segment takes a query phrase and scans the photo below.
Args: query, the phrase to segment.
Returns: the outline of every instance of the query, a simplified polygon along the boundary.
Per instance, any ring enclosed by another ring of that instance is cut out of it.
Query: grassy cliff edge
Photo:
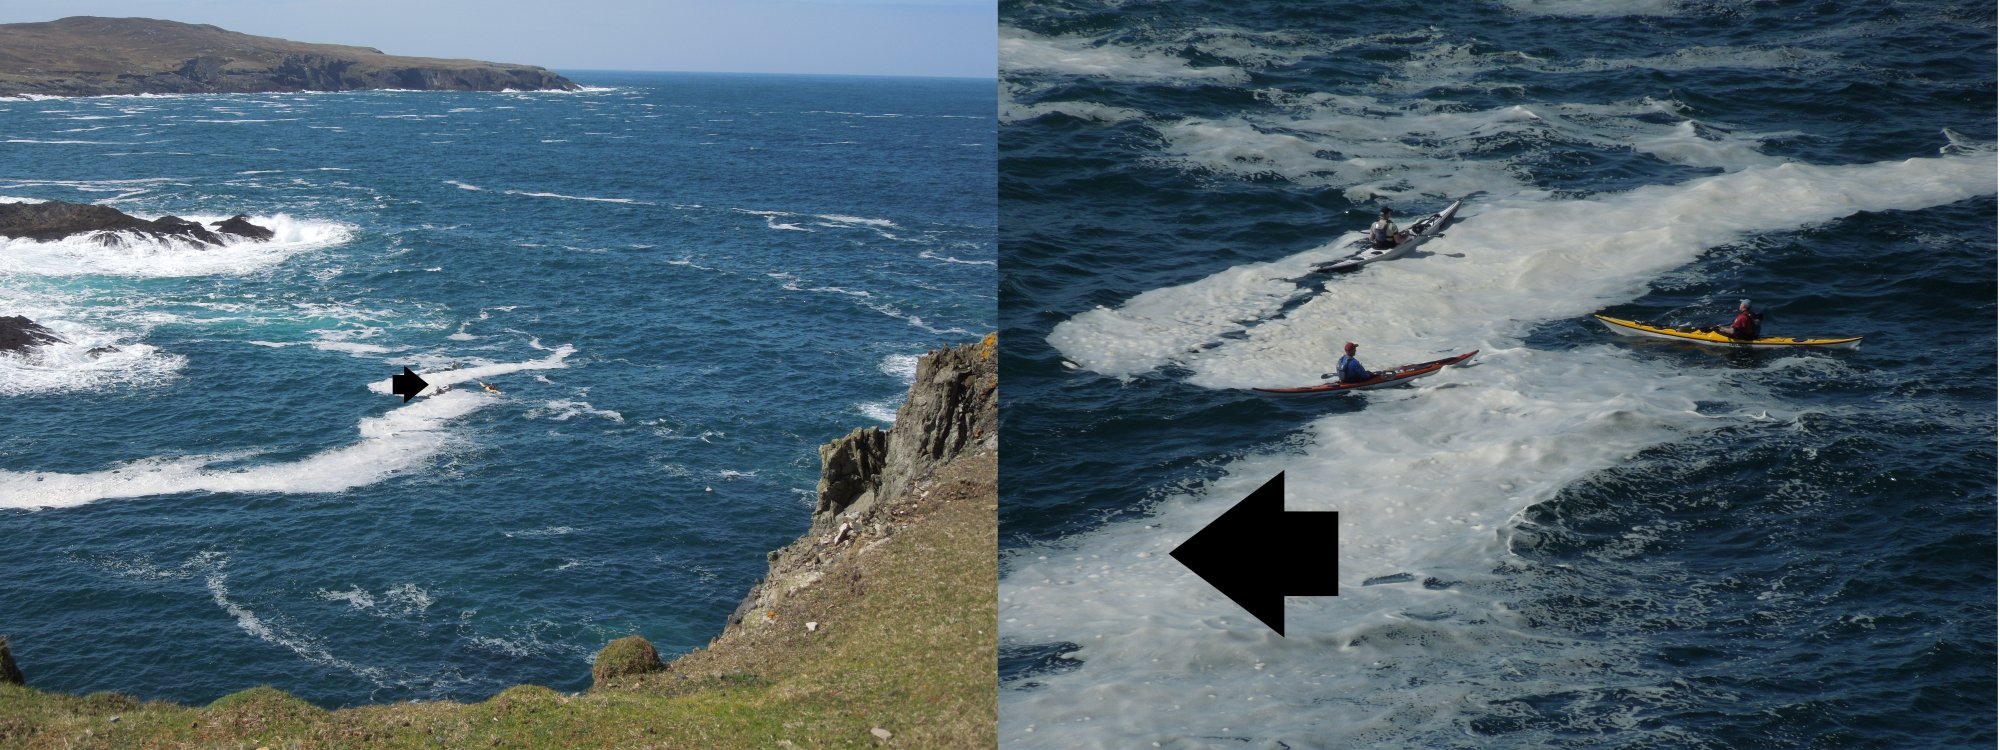
[[[480,703],[417,702],[324,711],[273,687],[250,688],[201,707],[141,701],[107,691],[78,697],[0,682],[0,746],[25,748],[618,747],[996,747],[997,385],[995,338],[982,342],[935,351],[920,360],[918,379],[887,438],[861,429],[822,448],[823,478],[812,530],[796,543],[768,555],[773,568],[710,646],[663,664],[641,638],[615,640],[599,654],[592,690],[575,696],[523,684]]]

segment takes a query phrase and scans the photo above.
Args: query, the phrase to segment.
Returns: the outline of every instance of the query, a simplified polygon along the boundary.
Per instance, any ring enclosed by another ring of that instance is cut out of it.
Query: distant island
[[[578,90],[579,85],[542,67],[467,60],[393,56],[372,48],[308,43],[238,33],[212,26],[139,18],[78,17],[38,23],[0,24],[0,97],[262,92],[385,89],[499,91],[504,90]]]

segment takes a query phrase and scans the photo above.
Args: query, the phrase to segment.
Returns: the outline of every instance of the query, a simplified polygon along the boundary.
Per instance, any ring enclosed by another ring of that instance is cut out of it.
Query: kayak
[[[1473,351],[1434,361],[1404,365],[1387,370],[1376,372],[1372,378],[1354,383],[1327,382],[1312,386],[1285,388],[1255,388],[1254,390],[1271,393],[1290,394],[1341,392],[1372,389],[1399,385],[1418,378],[1434,374],[1445,367],[1459,364],[1478,354],[1478,349]]]
[[[1356,270],[1369,263],[1401,257],[1436,236],[1453,217],[1466,199],[1461,198],[1442,210],[1416,222],[1407,229],[1407,238],[1392,248],[1374,248],[1371,241],[1365,237],[1350,245],[1357,250],[1345,259],[1314,268],[1314,272],[1339,272]]]
[[[1706,345],[1746,348],[1811,348],[1850,349],[1857,348],[1863,337],[1810,339],[1802,338],[1767,337],[1747,340],[1731,338],[1710,328],[1702,329],[1658,326],[1599,315],[1593,315],[1613,332],[1621,335],[1682,341]]]

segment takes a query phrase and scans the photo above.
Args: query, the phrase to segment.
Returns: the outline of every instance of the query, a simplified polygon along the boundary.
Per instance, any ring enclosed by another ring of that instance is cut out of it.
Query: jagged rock
[[[118,347],[112,346],[94,347],[85,353],[94,359],[100,357],[105,354],[114,353],[121,351]]]
[[[664,669],[656,648],[642,637],[634,635],[614,640],[605,646],[597,655],[592,670],[593,686],[603,686],[609,680],[624,676],[641,674]]]
[[[997,386],[997,336],[990,334],[979,343],[937,350],[919,359],[916,378],[890,432],[878,494],[890,497],[901,492],[909,483],[978,442],[997,438],[998,425]]]
[[[68,343],[53,331],[34,322],[23,316],[0,316],[0,352],[25,353],[28,349],[50,343]]]
[[[823,534],[841,513],[858,504],[864,509],[873,503],[874,491],[882,474],[890,435],[875,427],[857,428],[847,435],[821,446],[819,452],[822,463],[822,475],[817,485],[817,500],[813,514],[812,535]]]
[[[108,246],[118,246],[134,235],[158,240],[175,239],[208,245],[222,245],[225,238],[198,223],[172,216],[149,221],[136,218],[108,206],[48,201],[40,203],[0,203],[0,236],[41,241],[57,240],[77,235],[95,233],[95,241]],[[275,235],[272,231],[249,222],[245,216],[240,215],[218,224],[226,233],[254,239],[268,239]]]
[[[151,234],[159,238],[173,237],[209,245],[220,245],[224,243],[222,238],[199,223],[173,216],[165,216],[150,222],[150,229],[138,230],[141,234]],[[101,243],[109,245],[121,242],[115,234],[99,234],[96,239]]]
[[[212,223],[219,233],[235,235],[255,240],[270,240],[276,235],[273,230],[257,225],[249,221],[247,215],[239,214],[226,220]]]
[[[14,660],[9,642],[6,636],[0,634],[0,683],[9,683],[19,685],[25,685],[25,677]]]

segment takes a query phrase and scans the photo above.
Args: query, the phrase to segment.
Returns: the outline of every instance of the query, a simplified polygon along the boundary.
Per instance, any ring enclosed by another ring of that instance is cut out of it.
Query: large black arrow
[[[406,366],[403,373],[392,377],[392,395],[404,395],[406,403],[427,387],[428,383]]]
[[[1338,513],[1330,511],[1283,511],[1284,473],[1281,472],[1171,552],[1171,556],[1283,637],[1284,633],[1284,596],[1337,596],[1337,549]]]

